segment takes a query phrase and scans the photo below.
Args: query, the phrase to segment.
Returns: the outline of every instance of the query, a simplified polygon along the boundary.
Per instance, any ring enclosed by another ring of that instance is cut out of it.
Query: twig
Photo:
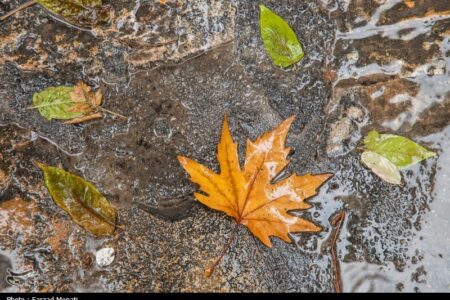
[[[154,68],[147,70],[141,70],[144,71],[150,71],[154,69],[165,67],[174,67],[182,65],[188,62],[206,54],[214,50],[218,49],[227,45],[233,42],[234,40],[235,39],[230,39],[220,44],[213,46],[210,47],[201,51],[199,51],[199,53],[185,59],[177,63],[169,64],[163,64]]]
[[[340,275],[340,267],[338,258],[336,252],[336,247],[337,239],[339,235],[343,222],[345,218],[345,214],[344,210],[341,210],[333,217],[330,223],[333,226],[334,232],[331,243],[331,253],[333,269],[334,276],[333,280],[334,288],[336,293],[342,293],[342,285]]]
[[[159,47],[172,44],[178,41],[176,40],[178,39],[174,39],[170,40],[156,43],[150,45],[149,46],[147,42],[143,42],[139,40],[137,41],[134,40],[122,42],[125,44],[129,46],[144,46],[148,47],[153,48]],[[126,38],[121,38],[123,39],[119,39],[120,42]],[[140,37],[141,39],[141,36]]]
[[[37,1],[35,0],[31,0],[23,4],[12,10],[4,15],[0,17],[0,21],[4,21],[5,20],[9,17],[20,11],[25,9],[37,3]]]
[[[238,229],[240,224],[238,223],[236,223],[235,227],[228,241],[223,248],[219,256],[215,261],[209,268],[205,270],[205,275],[206,277],[210,277],[213,273],[216,267],[219,263],[225,254],[227,250],[230,246],[234,239],[236,235],[237,229]]]
[[[101,107],[98,107],[99,110],[103,111],[108,113],[122,118],[126,120],[129,119],[123,115],[120,114],[106,109]]]

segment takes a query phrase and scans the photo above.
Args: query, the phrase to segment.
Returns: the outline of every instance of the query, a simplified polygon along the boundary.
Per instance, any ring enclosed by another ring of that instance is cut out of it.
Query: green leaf
[[[368,167],[378,176],[385,181],[392,184],[401,185],[401,175],[399,170],[394,164],[384,157],[374,152],[370,151],[364,151],[361,156],[362,162]]]
[[[75,222],[93,234],[98,236],[109,235],[113,233],[115,229],[116,215],[116,210],[100,192],[90,183],[78,176],[58,168],[53,167],[37,162],[44,174],[44,182],[52,197],[56,204],[66,211],[72,218]]]
[[[71,23],[84,26],[89,26],[106,21],[110,18],[111,6],[102,5],[102,0],[38,0],[36,1],[49,11],[65,19]]]
[[[83,115],[83,112],[71,112],[70,110],[75,108],[76,103],[71,99],[70,93],[75,89],[72,87],[59,86],[61,87],[51,87],[33,95],[33,107],[38,109],[41,115],[48,120],[56,119],[67,120],[79,117]]]
[[[304,55],[303,49],[291,27],[279,16],[262,4],[260,6],[260,29],[262,38],[267,52],[270,56],[275,64],[282,67],[287,67],[299,61]]]
[[[401,136],[389,134],[380,134],[373,129],[364,140],[365,149],[378,153],[388,159],[400,169],[403,169],[415,164],[425,159],[435,156],[437,153],[428,150],[409,139]]]

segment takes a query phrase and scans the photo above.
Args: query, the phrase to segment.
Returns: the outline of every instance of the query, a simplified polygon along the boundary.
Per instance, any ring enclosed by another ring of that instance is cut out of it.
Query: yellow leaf
[[[287,159],[290,149],[285,147],[285,140],[294,117],[290,117],[273,130],[264,134],[255,141],[247,141],[246,159],[243,168],[240,167],[237,149],[237,144],[233,142],[229,129],[227,118],[225,117],[222,132],[221,140],[218,146],[218,159],[220,167],[220,173],[216,174],[208,168],[188,158],[179,156],[179,161],[190,176],[190,180],[200,186],[201,192],[195,194],[196,199],[210,208],[224,212],[235,219],[237,223],[245,226],[268,247],[272,247],[270,236],[278,237],[286,242],[291,242],[287,233],[296,232],[317,232],[322,229],[310,221],[287,213],[292,210],[303,210],[311,206],[304,201],[308,198],[315,195],[317,189],[333,174],[305,175],[294,175],[274,183],[270,182],[290,163]]]

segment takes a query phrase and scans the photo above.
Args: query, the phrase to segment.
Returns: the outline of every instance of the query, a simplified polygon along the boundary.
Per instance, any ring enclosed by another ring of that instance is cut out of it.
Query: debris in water
[[[333,276],[334,274],[333,282],[334,288],[336,293],[341,293],[342,289],[342,283],[340,273],[340,269],[339,260],[336,251],[336,245],[339,234],[341,230],[342,224],[345,218],[345,211],[341,210],[332,218],[331,223],[333,227],[333,232],[334,232],[331,244],[331,252],[333,268]]]

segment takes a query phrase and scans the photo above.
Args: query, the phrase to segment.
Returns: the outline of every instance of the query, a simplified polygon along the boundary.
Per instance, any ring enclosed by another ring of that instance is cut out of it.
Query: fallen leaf
[[[287,67],[299,61],[304,55],[303,49],[294,32],[287,22],[268,8],[261,4],[260,7],[260,29],[262,38],[267,52],[270,56],[275,64],[282,67]]]
[[[102,103],[102,95],[100,91],[94,93],[89,86],[82,82],[79,82],[76,86],[72,87],[61,86],[57,87],[50,87],[41,92],[33,94],[33,108],[37,108],[41,115],[48,120],[56,119],[65,120],[70,120],[64,123],[66,124],[72,124],[84,122],[95,119],[102,118],[103,116],[99,110],[101,110],[100,106]]]
[[[115,231],[116,215],[116,210],[100,192],[90,183],[84,179],[78,176],[61,169],[54,167],[48,166],[42,163],[37,162],[37,164],[44,174],[44,182],[52,197],[56,204],[68,213],[74,221],[88,231],[97,236],[111,235]]]
[[[74,88],[72,92],[70,94],[71,98],[74,102],[81,103],[87,103],[91,105],[93,107],[99,107],[102,103],[102,94],[100,90],[94,93],[91,88],[91,87],[84,83],[85,82],[80,81]]]
[[[50,121],[50,120],[55,119],[59,119],[64,120],[71,119],[82,116],[84,112],[80,111],[72,111],[76,105],[69,94],[73,91],[73,87],[60,86],[58,87],[50,87],[44,90],[33,95],[33,107],[37,109],[43,117]]]
[[[378,176],[385,181],[392,184],[401,185],[401,175],[399,170],[396,165],[394,165],[391,161],[379,154],[375,152],[369,151],[364,151],[361,156],[362,162],[368,167]]]
[[[190,180],[200,186],[201,193],[194,193],[197,200],[210,208],[224,212],[235,219],[238,225],[244,225],[268,247],[273,247],[269,236],[276,236],[288,243],[292,242],[287,233],[298,232],[318,232],[322,228],[309,221],[288,213],[293,210],[307,209],[311,206],[304,200],[315,195],[317,188],[333,175],[327,174],[313,175],[309,174],[301,176],[294,175],[274,183],[270,182],[290,163],[286,159],[291,149],[284,147],[285,140],[294,117],[290,117],[272,131],[265,133],[255,141],[247,141],[246,159],[243,168],[240,167],[237,149],[237,144],[233,142],[229,129],[227,118],[225,117],[222,130],[221,140],[218,146],[218,159],[221,173],[217,174],[208,168],[192,160],[182,156],[177,158],[190,176]]]
[[[108,22],[112,16],[113,12],[112,6],[102,4],[102,0],[36,0],[39,4],[52,13],[63,18],[72,24],[90,27],[103,22]]]
[[[303,176],[293,175],[272,185],[271,180],[287,166],[288,162],[286,158],[290,150],[283,145],[294,117],[290,117],[274,130],[266,133],[254,142],[247,140],[246,160],[242,171],[239,163],[237,144],[233,142],[229,131],[227,118],[224,122],[221,140],[218,147],[218,158],[221,171],[218,175],[206,167],[190,159],[180,156],[178,158],[181,164],[190,175],[193,182],[199,184],[201,189],[205,194],[198,193],[194,194],[199,201],[211,208],[222,211],[235,219],[238,224],[244,225],[268,247],[272,246],[269,236],[276,236],[289,243],[288,232],[313,231],[320,231],[319,227],[308,221],[287,213],[291,210],[306,209],[310,207],[304,200],[316,194],[316,189],[329,178],[331,174],[312,175],[308,174]]]
[[[389,160],[400,169],[403,169],[413,165],[425,159],[430,158],[436,155],[436,153],[428,150],[409,139],[401,136],[389,134],[380,134],[375,130],[371,130],[364,140],[364,149],[375,152]]]

